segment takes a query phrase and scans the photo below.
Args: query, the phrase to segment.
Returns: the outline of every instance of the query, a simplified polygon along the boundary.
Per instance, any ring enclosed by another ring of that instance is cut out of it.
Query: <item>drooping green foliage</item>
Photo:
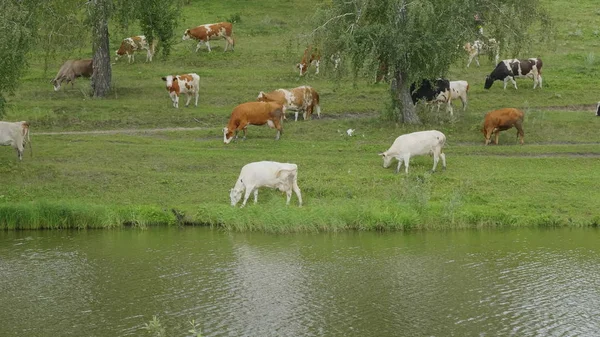
[[[135,22],[139,23],[141,30],[140,34],[145,35],[149,43],[157,39],[160,41],[159,47],[164,57],[169,55],[173,42],[174,32],[180,12],[181,1],[151,0],[115,0],[115,10],[114,17],[118,25],[126,31]]]
[[[538,0],[456,0],[452,1],[442,0],[334,0],[317,15],[318,26],[314,31],[314,39],[323,46],[325,57],[338,52],[350,61],[354,74],[358,76],[363,69],[370,73],[382,66],[391,73],[395,81],[392,85],[392,97],[401,107],[404,122],[415,123],[420,122],[414,113],[414,107],[409,102],[406,89],[412,82],[425,78],[431,79],[444,76],[453,62],[459,57],[464,55],[463,44],[476,38],[485,40],[493,37],[500,40],[504,50],[508,46],[513,54],[518,54],[520,48],[527,45],[530,38],[529,28],[535,21],[541,21],[545,28],[549,22]],[[478,29],[478,25],[483,25],[483,37]],[[475,14],[481,19],[476,21]]]
[[[0,0],[0,33],[0,65],[0,117],[4,115],[5,95],[14,92],[18,84],[18,80],[21,76],[27,65],[25,55],[31,49],[36,26],[35,17],[35,13],[31,2],[27,1]]]

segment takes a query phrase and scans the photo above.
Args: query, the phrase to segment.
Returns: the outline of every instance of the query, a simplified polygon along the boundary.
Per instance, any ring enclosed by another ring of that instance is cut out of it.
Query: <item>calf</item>
[[[517,130],[517,136],[520,140],[522,146],[524,143],[524,133],[522,125],[523,123],[524,113],[518,109],[512,108],[505,108],[492,111],[486,114],[483,127],[480,131],[484,134],[485,140],[485,145],[489,144],[492,135],[495,133],[495,144],[498,145],[499,133],[501,131],[508,130],[514,126]]]
[[[319,69],[320,61],[321,57],[319,52],[315,49],[313,52],[312,46],[308,46],[305,50],[302,58],[300,63],[297,64],[296,67],[299,71],[300,76],[303,76],[307,71],[309,66],[312,65],[316,67],[315,75],[319,73]],[[337,63],[336,66],[337,68]]]
[[[16,149],[19,160],[22,160],[24,148],[27,142],[29,142],[31,151],[31,144],[29,136],[29,123],[25,121],[17,122],[6,122],[0,121],[0,145],[11,146]]]
[[[135,62],[135,58],[134,53],[141,50],[145,49],[147,51],[146,56],[146,62],[151,62],[154,54],[156,39],[155,39],[150,47],[144,35],[125,38],[121,43],[119,48],[116,52],[116,56],[115,61],[118,61],[121,56],[127,55],[128,59],[128,63]]]
[[[499,43],[494,38],[490,38],[487,44],[480,40],[475,40],[473,44],[469,43],[466,43],[463,48],[466,50],[469,55],[469,60],[467,64],[468,69],[471,63],[474,58],[478,67],[480,66],[478,56],[485,53],[489,53],[493,55],[495,60],[495,64],[497,64],[499,60]]]
[[[243,130],[244,134],[244,140],[246,137],[246,130],[248,125],[262,125],[266,124],[271,128],[276,128],[277,130],[276,140],[279,140],[282,133],[282,120],[286,109],[284,105],[276,102],[248,102],[239,105],[233,109],[228,125],[223,129],[224,141],[225,144],[230,143],[239,130]]]
[[[442,102],[446,103],[447,107],[447,112],[448,110],[452,116],[453,114],[453,108],[451,102],[450,82],[446,79],[438,79],[435,81],[435,85],[432,85],[432,81],[426,79],[422,80],[418,89],[416,87],[417,83],[412,83],[410,87],[411,97],[414,104],[416,105],[419,100],[423,100],[426,102]]]
[[[510,59],[501,61],[486,79],[484,89],[490,89],[495,80],[504,80],[504,89],[506,89],[507,83],[510,78],[516,90],[518,88],[514,77],[526,77],[533,78],[534,83],[533,90],[539,85],[540,89],[542,88],[542,82],[541,69],[543,65],[542,60],[538,58],[531,58],[522,60],[516,59]]]
[[[163,81],[166,81],[166,87],[172,100],[174,108],[178,108],[179,96],[182,93],[186,94],[187,98],[186,107],[189,105],[192,95],[195,95],[195,106],[198,107],[199,89],[199,76],[195,73],[191,73],[183,75],[170,75],[162,78]]]
[[[463,111],[466,111],[467,103],[468,103],[467,98],[468,91],[470,87],[467,81],[449,81],[450,93],[450,100],[460,99],[462,103]],[[443,101],[444,96],[438,98],[438,110],[439,112],[440,105]],[[443,93],[439,94],[443,95]]]
[[[317,112],[319,119],[321,111],[319,104],[319,94],[311,86],[302,86],[292,89],[280,89],[267,93],[261,91],[256,100],[263,102],[276,102],[283,105],[288,109],[295,111],[295,121],[297,121],[299,111],[303,111],[303,116],[304,120],[310,119],[313,110]]]
[[[257,203],[258,188],[263,187],[274,188],[286,193],[287,198],[286,205],[289,205],[293,190],[298,198],[300,208],[302,204],[301,192],[297,184],[297,165],[289,163],[282,163],[270,161],[262,161],[247,164],[242,169],[233,189],[230,190],[230,197],[231,205],[235,206],[241,198],[243,192],[245,192],[244,199],[241,207],[244,207],[251,193],[254,192],[254,203]]]
[[[54,90],[57,91],[60,89],[62,82],[74,84],[74,80],[79,77],[91,77],[93,74],[93,59],[84,59],[82,60],[68,60],[64,62],[54,79],[50,81],[54,85]]]
[[[234,51],[234,40],[232,36],[232,24],[228,22],[222,22],[218,23],[201,25],[191,29],[187,29],[184,33],[182,40],[188,40],[190,39],[199,40],[195,51],[198,51],[203,43],[205,43],[209,52],[211,52],[211,48],[209,42],[211,40],[224,39],[226,40],[224,51],[227,51],[228,47],[231,46],[231,50]]]
[[[397,137],[389,149],[379,155],[383,157],[383,167],[388,168],[395,157],[398,161],[398,165],[395,172],[398,174],[403,162],[405,162],[405,173],[408,174],[409,165],[409,161],[412,156],[433,154],[434,158],[434,163],[431,172],[435,172],[439,159],[441,156],[444,171],[446,167],[445,155],[442,151],[445,144],[446,138],[442,132],[435,130],[423,131],[406,134]]]

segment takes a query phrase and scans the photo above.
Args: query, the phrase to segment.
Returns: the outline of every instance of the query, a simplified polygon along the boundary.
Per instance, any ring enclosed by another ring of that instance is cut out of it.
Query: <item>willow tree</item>
[[[92,79],[93,97],[104,97],[110,92],[112,72],[110,59],[111,55],[109,48],[109,21],[114,16],[119,25],[126,27],[135,22],[139,23],[142,33],[151,45],[157,38],[160,42],[160,46],[164,56],[168,55],[173,41],[174,31],[177,24],[177,19],[180,9],[179,1],[163,0],[89,0],[87,3],[88,21],[92,29],[94,72]]]
[[[504,50],[509,50],[513,54],[518,54],[520,46],[527,46],[529,27],[539,19],[546,28],[550,24],[538,0],[332,0],[321,12],[317,20],[319,25],[314,31],[314,36],[318,43],[323,45],[324,54],[341,53],[342,57],[349,59],[356,76],[363,68],[374,69],[387,69],[392,73],[391,88],[392,100],[399,121],[412,124],[420,123],[409,93],[410,83],[423,78],[433,79],[445,75],[451,64],[464,55],[464,50],[459,47],[477,35],[475,16],[482,17],[485,33],[500,40]]]

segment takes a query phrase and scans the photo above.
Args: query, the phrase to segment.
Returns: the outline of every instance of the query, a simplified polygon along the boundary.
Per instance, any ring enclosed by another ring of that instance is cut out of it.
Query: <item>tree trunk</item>
[[[399,121],[406,124],[421,124],[420,118],[416,113],[415,107],[412,100],[409,88],[409,83],[406,83],[405,79],[407,76],[402,71],[396,70],[394,74],[394,81],[392,81],[392,89],[396,99],[399,105],[400,110],[402,114],[402,120]],[[400,118],[400,114],[398,117]]]
[[[111,70],[109,46],[108,20],[109,16],[109,0],[94,0],[89,4],[94,7],[91,10],[91,18],[93,26],[93,67],[92,88],[94,97],[104,97],[109,93],[111,84]]]

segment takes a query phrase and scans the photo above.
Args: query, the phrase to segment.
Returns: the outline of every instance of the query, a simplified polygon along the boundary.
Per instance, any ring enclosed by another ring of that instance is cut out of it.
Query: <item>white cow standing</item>
[[[169,75],[161,78],[166,82],[166,88],[168,91],[173,103],[173,107],[178,108],[179,96],[181,94],[186,94],[187,98],[186,104],[186,108],[189,104],[193,94],[195,97],[195,106],[198,107],[199,91],[199,83],[200,77],[195,73],[188,73],[190,74],[178,75]]]
[[[383,167],[388,169],[393,158],[398,159],[398,165],[395,172],[398,174],[403,162],[405,162],[405,173],[408,174],[409,165],[409,161],[412,156],[421,155],[433,154],[434,162],[431,172],[435,172],[440,157],[441,157],[444,171],[446,168],[445,154],[441,151],[445,144],[446,138],[442,132],[435,130],[429,130],[427,131],[420,131],[398,136],[389,149],[379,155],[383,157]]]
[[[17,122],[6,122],[0,121],[0,145],[11,146],[16,149],[19,160],[23,160],[22,159],[24,148],[26,143],[29,142],[31,151],[31,144],[29,136],[29,123],[25,121]]]
[[[230,190],[230,195],[231,205],[235,206],[241,198],[243,192],[245,191],[244,199],[241,207],[244,207],[251,193],[254,192],[254,203],[257,203],[258,188],[263,187],[275,188],[286,193],[287,197],[286,205],[289,205],[292,193],[294,191],[299,200],[299,206],[302,206],[302,201],[301,192],[297,184],[297,165],[290,163],[282,163],[270,161],[262,161],[247,164],[242,168],[239,176],[233,189]]]

